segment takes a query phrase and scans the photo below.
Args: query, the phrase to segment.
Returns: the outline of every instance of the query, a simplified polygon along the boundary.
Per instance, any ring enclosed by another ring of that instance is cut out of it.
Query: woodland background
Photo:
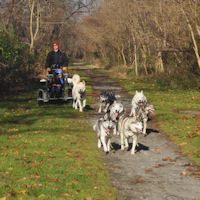
[[[51,50],[51,41],[58,40],[61,45],[61,50],[66,52],[71,62],[79,60],[86,63],[95,64],[105,67],[105,69],[111,69],[120,75],[129,75],[142,79],[154,78],[158,84],[175,88],[200,89],[200,58],[199,54],[200,38],[200,0],[122,0],[11,0],[0,0],[0,79],[1,85],[0,89],[1,93],[11,91],[19,87],[31,85],[40,76],[44,73],[44,65],[47,53]]]

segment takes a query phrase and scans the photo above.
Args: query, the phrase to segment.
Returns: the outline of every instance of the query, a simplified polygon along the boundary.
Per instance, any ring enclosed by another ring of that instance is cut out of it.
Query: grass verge
[[[71,103],[59,104],[49,104],[38,106],[36,99],[36,91],[32,91],[20,95],[7,98],[0,101],[0,164],[0,199],[4,200],[9,199],[48,199],[87,200],[111,200],[116,198],[116,191],[109,185],[109,178],[102,161],[100,153],[96,147],[96,137],[92,129],[87,122],[87,116],[88,112],[81,113],[72,109]],[[83,78],[89,82],[88,77]],[[92,90],[89,85],[87,90]],[[92,100],[88,98],[88,103]]]

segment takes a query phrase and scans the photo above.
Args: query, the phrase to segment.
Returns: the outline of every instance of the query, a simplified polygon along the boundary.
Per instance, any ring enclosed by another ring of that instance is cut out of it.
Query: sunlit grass
[[[100,200],[104,199],[110,200],[115,199],[116,191],[109,185],[109,179],[103,164],[100,153],[96,147],[96,137],[91,127],[88,125],[86,117],[90,111],[86,111],[81,113],[77,110],[72,109],[72,103],[38,105],[36,99],[36,91],[31,91],[28,93],[24,94],[0,101],[0,194],[0,198],[11,199],[61,199],[78,200],[91,199]],[[88,83],[87,90],[91,92],[91,88]],[[89,83],[89,79],[86,77],[83,78]],[[88,97],[88,105],[92,97]]]

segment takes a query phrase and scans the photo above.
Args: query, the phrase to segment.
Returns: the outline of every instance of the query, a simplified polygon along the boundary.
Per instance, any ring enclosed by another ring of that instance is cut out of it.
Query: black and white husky
[[[109,109],[109,108],[117,99],[117,98],[121,97],[119,95],[115,95],[113,91],[105,91],[101,92],[99,96],[100,102],[99,106],[98,113],[101,113],[103,104],[105,107],[103,111],[106,113]]]
[[[107,153],[110,151],[111,143],[111,136],[112,136],[111,132],[114,127],[114,123],[110,120],[104,120],[103,118],[99,118],[101,119],[98,119],[93,127],[93,130],[96,132],[98,140],[98,148],[101,148],[102,144],[103,146],[104,152],[108,152]]]

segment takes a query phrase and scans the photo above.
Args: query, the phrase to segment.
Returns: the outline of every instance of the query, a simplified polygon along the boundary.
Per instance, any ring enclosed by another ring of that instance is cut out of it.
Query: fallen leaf
[[[19,153],[17,149],[14,153],[16,155],[20,154]]]
[[[188,174],[184,171],[179,174],[186,176]]]
[[[37,166],[38,165],[40,164],[37,162],[35,162],[31,164],[30,167],[32,168]]]
[[[155,149],[156,152],[160,152],[162,150],[159,148],[155,148]]]
[[[34,154],[41,154],[41,152],[39,151],[34,151]]]
[[[196,178],[200,178],[200,174],[199,173],[196,177]]]
[[[158,164],[153,167],[158,168],[165,166],[164,164]]]
[[[199,135],[196,133],[192,133],[188,132],[187,134],[189,138],[193,138]]]
[[[16,134],[18,135],[12,135],[7,137],[11,139],[21,137],[23,136],[20,134]],[[18,129],[17,130],[18,132]]]
[[[149,168],[144,171],[148,172],[150,172],[154,171],[150,168]]]
[[[1,197],[0,200],[6,200],[6,197]]]
[[[42,186],[42,184],[31,184],[33,185],[28,185],[27,188],[37,188]]]
[[[165,157],[167,158],[164,158],[161,160],[165,161],[169,161],[173,160],[169,157]]]
[[[40,198],[47,196],[44,194],[41,194],[37,197]]]
[[[37,172],[32,172],[34,173],[30,174],[30,179],[39,179],[40,178],[40,174]]]
[[[25,194],[26,192],[26,190],[22,190],[17,193],[21,194]]]
[[[187,144],[187,142],[183,142],[179,145],[182,146]]]
[[[192,166],[192,163],[187,163],[183,166]]]
[[[98,190],[99,187],[98,186],[94,186],[94,189],[97,190]]]

